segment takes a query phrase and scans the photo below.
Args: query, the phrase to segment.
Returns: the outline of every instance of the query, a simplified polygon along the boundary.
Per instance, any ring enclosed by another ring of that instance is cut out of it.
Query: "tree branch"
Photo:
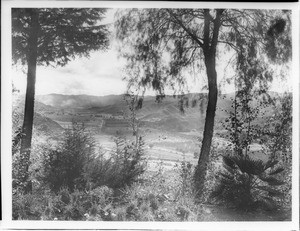
[[[218,40],[218,43],[223,43],[228,45],[234,49],[234,50],[238,51],[239,50],[237,46],[230,42],[224,41],[222,41]]]
[[[172,18],[173,17],[176,21],[193,40],[199,45],[201,46],[199,47],[203,47],[203,43],[199,40],[197,36],[190,31],[183,23],[183,22],[178,19],[173,13],[170,9],[166,9]]]

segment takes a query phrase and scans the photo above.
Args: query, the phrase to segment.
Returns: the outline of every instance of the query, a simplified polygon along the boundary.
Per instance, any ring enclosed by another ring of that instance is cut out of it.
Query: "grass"
[[[44,220],[75,220],[98,221],[168,221],[170,222],[187,221],[285,221],[291,219],[291,211],[287,208],[274,211],[255,211],[242,212],[236,209],[214,204],[196,204],[193,198],[191,186],[191,174],[182,175],[182,166],[178,165],[171,168],[166,168],[163,162],[159,162],[156,166],[155,170],[149,170],[142,175],[137,182],[132,185],[121,190],[113,190],[106,187],[102,187],[89,191],[76,191],[72,193],[65,189],[55,194],[48,191],[41,192],[37,191],[32,194],[14,196],[14,219]]]

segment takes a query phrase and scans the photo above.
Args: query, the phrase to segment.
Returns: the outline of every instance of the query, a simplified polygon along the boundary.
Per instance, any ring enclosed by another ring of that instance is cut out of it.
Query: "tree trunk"
[[[23,185],[26,192],[31,191],[31,185],[28,181],[29,175],[28,171],[30,163],[31,143],[32,137],[34,110],[35,87],[36,77],[37,53],[38,28],[38,14],[36,10],[33,9],[30,11],[31,15],[31,31],[28,40],[27,62],[28,66],[27,75],[27,83],[25,103],[24,117],[22,131],[23,134],[21,142],[19,171],[20,173],[20,181]]]
[[[209,9],[204,9],[204,24],[203,47],[202,45],[203,50],[207,76],[208,80],[208,86],[209,90],[208,97],[208,103],[206,113],[205,124],[204,128],[202,144],[199,158],[198,163],[194,176],[194,181],[196,192],[196,198],[200,199],[203,194],[204,190],[207,168],[209,162],[209,158],[210,152],[214,129],[214,122],[217,103],[218,92],[217,85],[216,58],[216,49],[218,41],[219,30],[221,25],[221,16],[224,10],[220,9],[217,10],[215,19],[212,19]],[[213,27],[210,25],[213,24]]]
[[[206,116],[202,144],[200,154],[194,177],[195,186],[196,190],[196,198],[200,198],[203,192],[208,162],[209,164],[209,157],[211,146],[213,136],[214,126],[214,122],[216,109],[218,92],[217,87],[217,75],[214,64],[207,61],[206,70],[207,68],[207,76],[209,80],[209,84],[208,103],[206,112]]]

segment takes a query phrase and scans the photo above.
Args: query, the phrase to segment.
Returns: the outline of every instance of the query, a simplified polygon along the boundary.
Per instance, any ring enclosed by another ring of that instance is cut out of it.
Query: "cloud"
[[[109,69],[106,71],[84,71],[81,66],[74,68],[73,67],[72,71],[51,70],[40,70],[37,79],[37,93],[40,94],[58,93],[65,94],[86,94],[95,95],[118,94],[122,94],[126,89],[126,83],[123,82],[119,72],[111,73],[110,74]]]
[[[37,66],[36,94],[42,95],[43,94],[57,93],[62,94],[88,94],[95,95],[118,94],[123,94],[126,89],[126,83],[122,81],[122,69],[124,65],[124,62],[117,58],[117,52],[113,50],[110,50],[106,52],[95,52],[91,54],[90,58],[78,58],[72,61],[64,67],[59,67],[58,68]],[[21,92],[25,93],[26,85],[26,73],[23,73],[19,70],[14,70],[13,75],[13,81],[16,87],[21,90]]]

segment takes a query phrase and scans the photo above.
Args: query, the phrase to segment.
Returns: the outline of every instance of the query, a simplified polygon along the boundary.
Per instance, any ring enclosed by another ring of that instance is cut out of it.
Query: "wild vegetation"
[[[194,196],[193,176],[198,155],[193,156],[200,144],[200,140],[195,139],[195,148],[189,150],[191,139],[186,138],[178,143],[169,143],[173,138],[163,136],[152,143],[151,148],[148,142],[152,141],[147,136],[155,137],[162,133],[150,134],[140,137],[145,128],[138,123],[129,117],[136,114],[128,111],[125,118],[129,120],[128,127],[133,134],[132,128],[139,132],[131,137],[118,128],[120,134],[111,141],[112,147],[108,152],[95,138],[99,136],[93,136],[93,132],[80,122],[75,122],[65,131],[60,139],[46,142],[38,138],[34,138],[30,168],[30,179],[33,189],[32,193],[24,193],[16,180],[19,173],[17,165],[20,161],[18,147],[15,147],[13,174],[13,219],[76,220],[179,221],[206,221],[240,219],[251,220],[270,220],[274,219],[285,220],[290,219],[291,194],[290,147],[282,148],[271,159],[272,143],[265,131],[270,126],[255,121],[269,119],[258,117],[254,120],[256,141],[262,140],[264,149],[268,154],[256,153],[250,150],[250,141],[247,147],[243,144],[241,154],[235,154],[240,141],[234,141],[234,137],[240,137],[242,141],[247,138],[248,125],[243,132],[241,123],[236,130],[243,134],[238,136],[231,130],[225,133],[225,139],[217,136],[213,141],[211,152],[211,159],[206,177],[205,191],[202,195],[201,201],[196,203]],[[282,131],[283,138],[272,140],[276,146],[281,139],[286,145],[286,140],[290,138],[291,120],[289,111],[291,106],[288,94],[285,100],[276,100],[278,114],[288,116],[284,119],[275,118],[276,114],[270,114],[276,124],[282,125],[281,119],[289,124],[286,132]],[[224,119],[224,129],[235,128],[235,121],[239,120],[229,113]],[[166,160],[159,160],[155,150],[167,150]],[[44,132],[34,129],[34,133],[42,137]],[[176,151],[181,158],[172,157],[172,150]],[[222,142],[222,138],[227,140],[227,144]],[[17,112],[14,117],[17,125]],[[258,137],[259,131],[264,135]],[[222,165],[222,155],[225,160]],[[228,217],[222,214],[228,212]],[[283,156],[290,156],[286,160]],[[244,155],[247,149],[249,154]]]
[[[190,76],[197,76],[204,72],[207,82],[205,86],[208,91],[207,97],[208,101],[206,111],[202,142],[197,166],[194,177],[196,193],[200,198],[203,192],[206,172],[210,156],[210,151],[213,135],[218,97],[217,65],[221,62],[231,62],[225,59],[226,55],[221,50],[225,50],[232,53],[234,59],[231,63],[238,76],[237,80],[239,81],[237,91],[242,87],[249,93],[248,88],[251,88],[257,84],[263,93],[274,77],[269,63],[283,64],[291,60],[290,17],[286,11],[266,10],[213,9],[163,9],[128,9],[118,13],[116,23],[117,30],[116,35],[121,44],[120,53],[127,61],[127,71],[128,89],[141,95],[141,102],[147,89],[152,88],[157,94],[157,99],[161,100],[165,95],[165,90],[168,85],[174,90],[174,94],[179,95],[180,108],[184,110],[184,105],[189,105],[184,95],[188,81],[185,76],[190,72]]]
[[[287,64],[290,58],[290,16],[288,11],[203,9],[127,9],[118,14],[115,23],[118,41],[127,48],[120,53],[128,60],[126,79],[128,83],[127,93],[121,96],[102,97],[52,95],[35,97],[35,69],[37,64],[47,64],[53,62],[58,65],[64,65],[75,55],[88,55],[91,50],[106,49],[108,32],[105,27],[96,25],[97,20],[101,20],[105,10],[77,9],[18,9],[13,12],[13,43],[23,39],[26,49],[18,43],[13,50],[15,62],[19,60],[28,65],[28,77],[26,99],[14,105],[13,112],[12,156],[13,160],[13,219],[36,220],[138,221],[204,221],[227,220],[291,220],[292,93],[281,94],[268,91],[275,72],[269,66],[273,63],[280,65]],[[236,75],[227,81],[234,81],[235,91],[230,97],[218,93],[216,66],[222,55],[218,48],[221,44],[235,53],[233,67]],[[203,66],[206,70],[208,93],[184,94],[186,71],[195,67],[200,74]],[[67,43],[58,46],[47,37],[48,25],[54,25],[58,33],[54,39],[65,39]],[[151,87],[158,93],[156,97],[145,97],[145,91]],[[24,22],[28,27],[29,34],[23,38],[19,32]],[[170,82],[175,97],[166,96],[164,90]],[[260,20],[265,20],[267,25],[261,26]],[[38,39],[35,31],[40,31]],[[60,23],[53,23],[54,18]],[[63,29],[71,33],[63,33]]]

